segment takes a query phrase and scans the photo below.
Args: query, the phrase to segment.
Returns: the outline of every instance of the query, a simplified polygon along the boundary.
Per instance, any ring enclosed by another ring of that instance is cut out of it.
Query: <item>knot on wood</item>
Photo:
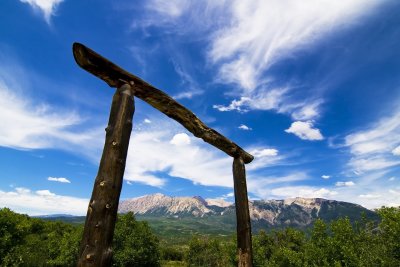
[[[86,255],[86,260],[89,261],[93,261],[94,259],[95,254],[94,253],[90,253]]]
[[[110,125],[108,125],[105,129],[106,133],[108,133],[112,131],[113,129],[114,128]]]

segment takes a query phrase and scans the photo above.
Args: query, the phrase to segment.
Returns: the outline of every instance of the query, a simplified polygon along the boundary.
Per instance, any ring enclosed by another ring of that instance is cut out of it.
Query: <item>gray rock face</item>
[[[206,207],[206,202],[198,197],[173,197],[162,195],[164,194],[159,194],[147,195],[142,197],[126,200],[121,202],[119,206],[119,213],[125,213],[131,211],[136,214],[147,215],[151,214],[156,215],[191,215],[196,217],[200,217],[213,212]]]

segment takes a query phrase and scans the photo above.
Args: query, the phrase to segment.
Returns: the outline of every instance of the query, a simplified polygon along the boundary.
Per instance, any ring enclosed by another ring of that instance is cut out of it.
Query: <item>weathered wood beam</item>
[[[126,84],[120,87],[116,92],[113,97],[110,115],[108,125],[106,129],[106,136],[104,148],[87,213],[78,262],[78,266],[83,266],[100,267],[111,266],[112,252],[112,243],[120,195],[123,179],[130,136],[132,128],[132,120],[134,112],[133,92],[130,85]]]
[[[239,158],[234,158],[233,165],[233,175],[234,183],[235,203],[236,208],[237,228],[237,238],[238,260],[238,267],[252,267],[252,244],[251,227],[249,210],[247,189],[246,180],[245,165],[243,159]]]
[[[255,158],[236,144],[221,134],[205,125],[198,117],[189,110],[180,104],[168,95],[134,75],[126,71],[80,43],[73,43],[73,52],[77,64],[87,71],[103,80],[111,87],[118,87],[127,81],[134,81],[135,96],[143,100],[169,117],[175,120],[181,124],[189,131],[197,137],[202,138],[205,142],[209,143],[233,157],[239,157],[243,159],[244,163],[249,163]]]

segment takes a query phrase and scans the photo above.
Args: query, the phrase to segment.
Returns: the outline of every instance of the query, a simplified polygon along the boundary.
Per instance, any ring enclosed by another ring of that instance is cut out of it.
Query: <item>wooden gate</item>
[[[80,250],[78,266],[110,266],[112,257],[112,243],[124,173],[134,110],[134,96],[143,100],[169,117],[177,121],[195,136],[214,146],[234,158],[233,163],[233,173],[237,227],[238,267],[252,267],[252,259],[251,228],[248,203],[245,168],[245,164],[250,163],[254,157],[230,140],[213,129],[207,126],[189,110],[177,102],[165,93],[116,65],[80,43],[73,43],[73,49],[74,58],[80,67],[104,81],[111,87],[117,88],[113,98],[102,157],[88,208]]]

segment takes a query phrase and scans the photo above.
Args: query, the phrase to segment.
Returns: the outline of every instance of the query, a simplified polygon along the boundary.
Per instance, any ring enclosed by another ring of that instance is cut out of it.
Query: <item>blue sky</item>
[[[58,213],[85,214],[95,178],[104,140],[104,132],[114,89],[77,66],[72,55],[72,42],[81,42],[172,96],[195,113],[203,121],[252,153],[257,158],[247,167],[249,198],[254,199],[279,199],[291,197],[320,197],[357,203],[369,208],[375,208],[385,205],[400,205],[400,86],[400,3],[396,1],[331,0],[299,2],[294,0],[218,1],[149,0],[142,1],[2,0],[0,4],[0,132],[0,205],[28,214],[43,214]],[[205,198],[221,198],[233,202],[232,158],[194,137],[181,126],[137,98],[136,109],[121,200],[158,192],[173,196],[201,195]]]

